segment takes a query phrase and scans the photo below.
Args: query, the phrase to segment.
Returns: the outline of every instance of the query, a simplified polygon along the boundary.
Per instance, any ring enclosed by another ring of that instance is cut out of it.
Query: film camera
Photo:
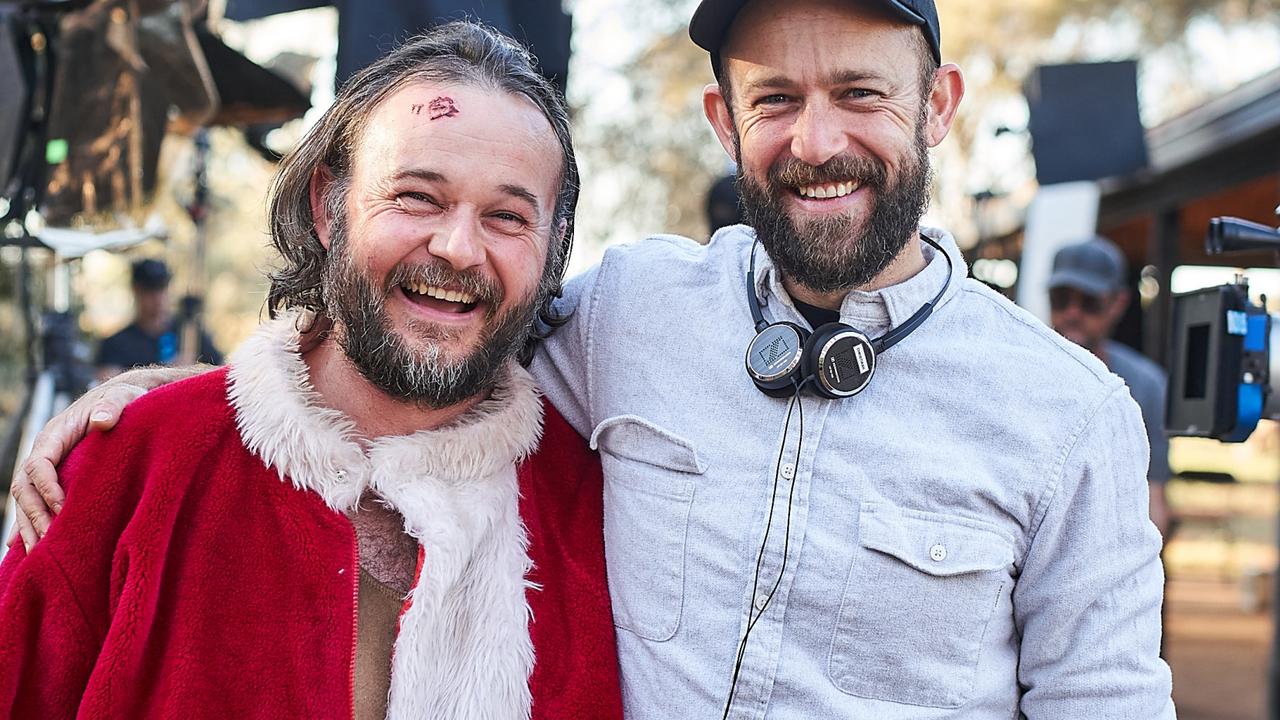
[[[1248,281],[1242,274],[1232,283],[1173,296],[1168,411],[1165,425],[1171,435],[1207,437],[1226,442],[1244,442],[1254,430],[1260,418],[1280,419],[1280,393],[1276,392],[1280,377],[1280,349],[1280,316],[1269,314],[1265,308],[1265,295],[1258,304],[1250,301]],[[1267,250],[1280,251],[1280,229],[1229,217],[1212,219],[1205,248],[1210,256],[1225,252]]]

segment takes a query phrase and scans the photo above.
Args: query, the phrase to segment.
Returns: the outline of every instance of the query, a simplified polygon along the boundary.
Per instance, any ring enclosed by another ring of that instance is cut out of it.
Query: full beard
[[[776,267],[791,280],[818,294],[845,292],[868,284],[889,266],[918,231],[919,222],[927,207],[931,174],[923,121],[917,123],[914,146],[905,157],[899,177],[891,184],[886,166],[877,159],[854,155],[839,155],[816,167],[791,158],[775,164],[768,172],[765,185],[744,174],[740,150],[738,154],[737,185],[744,215]],[[874,199],[870,214],[864,218],[845,215],[820,216],[799,224],[788,213],[783,195],[795,195],[796,186],[839,182],[852,179],[871,192]]]
[[[477,273],[458,273],[444,266],[398,267],[380,288],[360,270],[348,250],[344,221],[331,225],[331,249],[323,280],[322,293],[327,310],[334,323],[334,335],[346,357],[367,381],[389,396],[435,410],[454,405],[493,388],[508,360],[515,356],[530,335],[543,292],[540,287],[522,301],[499,313],[494,309],[502,305],[503,292]],[[409,277],[443,285],[453,282],[483,301],[489,308],[484,331],[477,347],[460,359],[450,359],[445,351],[449,344],[461,341],[457,333],[427,323],[411,322],[406,331],[427,342],[424,347],[416,350],[392,328],[385,301]]]

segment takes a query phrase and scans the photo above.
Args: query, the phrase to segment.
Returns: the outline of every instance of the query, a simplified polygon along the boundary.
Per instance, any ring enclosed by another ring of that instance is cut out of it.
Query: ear
[[[331,218],[329,216],[325,200],[329,188],[334,180],[333,172],[324,164],[317,166],[311,177],[309,184],[309,199],[314,228],[317,238],[326,251],[330,249],[330,235],[329,230]]]
[[[704,86],[703,95],[703,105],[706,116],[727,154],[736,161],[735,136],[735,129],[732,115],[719,85],[714,83]]]
[[[930,147],[935,147],[945,138],[952,126],[965,90],[963,76],[958,66],[954,64],[943,65],[936,71],[932,90],[928,102],[929,106],[928,111],[926,137]]]
[[[568,221],[562,218],[559,222],[552,239],[555,244],[548,246],[547,250],[548,256],[555,248],[563,247],[566,235],[568,231]],[[560,264],[562,268],[567,266],[569,253],[567,252],[560,259]]]

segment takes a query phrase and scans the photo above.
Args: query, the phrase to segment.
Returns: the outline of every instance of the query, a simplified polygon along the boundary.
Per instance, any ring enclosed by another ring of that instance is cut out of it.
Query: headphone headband
[[[756,251],[759,245],[758,239],[754,239],[753,243],[746,278],[749,303],[749,308],[753,319],[757,333],[761,332],[768,324],[763,317],[756,293],[754,269],[756,255]]]
[[[927,319],[948,289],[955,266],[947,252],[933,239],[920,234],[921,239],[942,254],[947,263],[948,271],[941,289],[905,321],[877,338],[869,340],[859,330],[840,322],[828,323],[810,332],[797,324],[788,322],[768,323],[763,316],[755,284],[755,259],[760,240],[753,241],[746,277],[749,308],[757,334],[748,348],[746,360],[747,371],[758,388],[768,395],[785,397],[796,393],[801,386],[813,380],[815,391],[821,396],[831,398],[847,397],[856,394],[867,386],[875,369],[877,356],[903,340]]]

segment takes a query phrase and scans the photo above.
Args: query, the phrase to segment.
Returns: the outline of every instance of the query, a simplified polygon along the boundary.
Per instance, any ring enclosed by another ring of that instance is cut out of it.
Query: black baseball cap
[[[718,58],[721,47],[737,14],[747,5],[750,0],[701,0],[690,21],[689,34],[695,44],[711,53],[718,73]],[[931,0],[859,0],[865,4],[878,5],[906,22],[920,26],[928,41],[935,61],[941,64],[940,41],[940,29],[935,3]]]
[[[148,258],[136,261],[132,265],[132,285],[145,290],[161,290],[167,288],[171,278],[168,268],[162,261]]]

